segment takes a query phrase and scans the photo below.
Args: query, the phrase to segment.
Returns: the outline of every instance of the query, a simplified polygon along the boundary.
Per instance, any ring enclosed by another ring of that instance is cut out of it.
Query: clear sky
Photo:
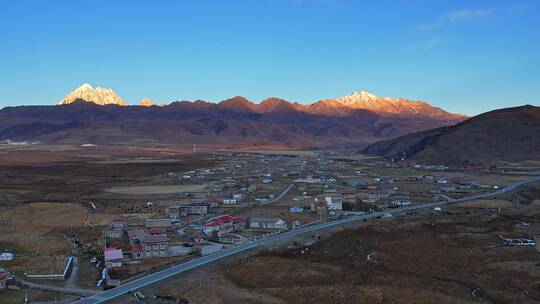
[[[112,1],[90,0],[49,1],[0,0],[0,107],[12,105],[54,104],[66,94],[83,83],[112,88],[130,104],[137,104],[140,99],[147,97],[157,102],[202,99],[216,102],[239,94],[257,103],[270,95],[305,103],[325,98],[341,96],[353,91],[366,90],[376,95],[423,100],[451,111],[471,115],[497,108],[525,104],[540,105],[540,2],[535,0],[467,1],[406,1],[386,0],[370,1],[326,0],[256,0]]]

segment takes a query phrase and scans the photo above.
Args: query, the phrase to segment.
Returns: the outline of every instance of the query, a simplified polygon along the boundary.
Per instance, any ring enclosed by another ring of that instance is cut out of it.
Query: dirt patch
[[[162,194],[172,194],[182,192],[196,192],[203,191],[206,185],[202,184],[192,184],[188,185],[176,185],[154,186],[139,186],[117,187],[112,187],[105,190],[107,192],[134,195]]]

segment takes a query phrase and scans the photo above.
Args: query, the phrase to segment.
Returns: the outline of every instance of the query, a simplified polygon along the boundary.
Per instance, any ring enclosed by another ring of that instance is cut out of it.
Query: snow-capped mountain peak
[[[82,100],[100,105],[105,105],[112,104],[124,106],[128,104],[121,98],[111,89],[98,87],[94,88],[88,83],[83,84],[65,96],[57,105],[62,105],[69,104],[77,100]]]
[[[378,101],[383,99],[373,94],[365,91],[358,91],[350,93],[348,95],[335,99],[344,106],[350,108],[359,108],[368,109],[377,108],[380,106]]]
[[[75,90],[93,90],[93,88],[90,84],[86,83],[83,84]]]
[[[163,104],[158,104],[151,100],[152,99],[147,98],[143,98],[139,103],[139,106],[145,106],[149,107],[150,106],[163,106]]]
[[[378,98],[378,97],[366,91],[355,91],[351,93],[346,96],[355,97],[365,100],[373,100]]]

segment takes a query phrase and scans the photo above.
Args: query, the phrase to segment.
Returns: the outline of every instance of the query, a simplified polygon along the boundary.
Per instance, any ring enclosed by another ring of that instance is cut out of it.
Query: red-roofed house
[[[0,290],[2,289],[6,289],[7,287],[7,273],[2,269],[0,269]]]
[[[122,249],[118,249],[114,247],[104,248],[104,257],[106,268],[114,270],[123,268],[123,253]]]
[[[166,234],[162,229],[158,228],[148,229],[132,230],[128,231],[129,241],[130,239],[131,253],[134,259],[158,257],[166,257],[168,254],[168,245],[170,240]]]
[[[209,237],[214,235],[214,233],[217,233],[218,237],[229,233],[236,229],[239,229],[245,226],[245,219],[228,215],[221,215],[214,218],[210,219],[207,223],[203,225],[203,232]]]

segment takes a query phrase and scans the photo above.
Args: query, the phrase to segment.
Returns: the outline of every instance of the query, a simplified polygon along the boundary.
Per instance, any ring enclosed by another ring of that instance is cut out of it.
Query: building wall
[[[146,258],[157,257],[163,257],[167,256],[168,243],[155,243],[149,244],[151,243],[146,243],[142,245],[143,247],[144,255],[142,255]]]

